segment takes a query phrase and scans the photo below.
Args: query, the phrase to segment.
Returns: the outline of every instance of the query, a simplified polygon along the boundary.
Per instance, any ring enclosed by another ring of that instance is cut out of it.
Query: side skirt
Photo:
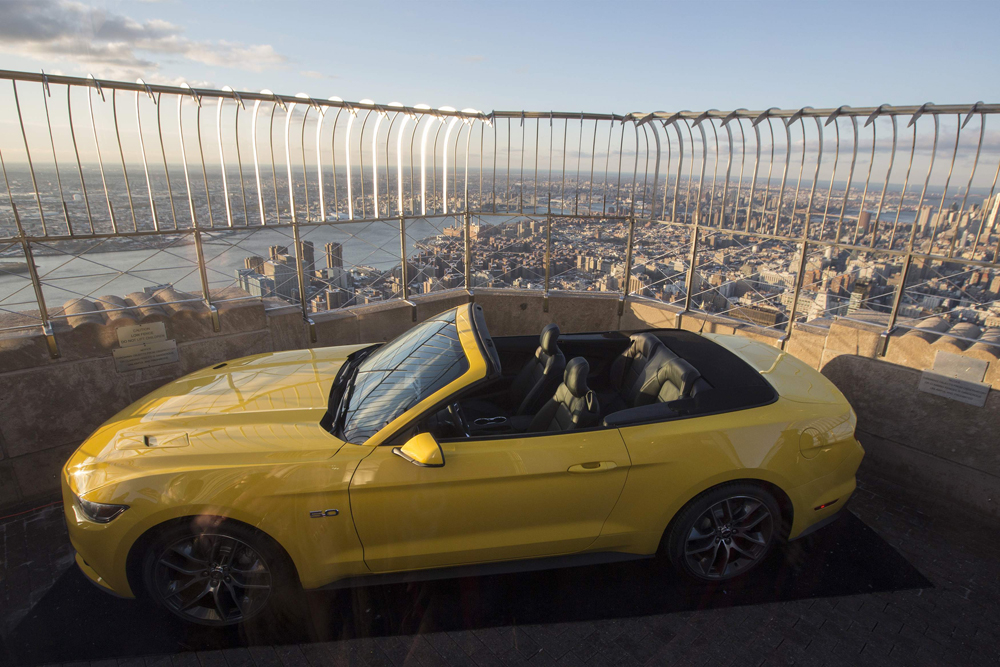
[[[376,574],[344,578],[313,590],[329,590],[380,585],[505,574],[528,572],[622,562],[653,558],[655,554],[644,555],[615,552],[593,552],[587,553],[529,559],[512,560],[488,563]]]

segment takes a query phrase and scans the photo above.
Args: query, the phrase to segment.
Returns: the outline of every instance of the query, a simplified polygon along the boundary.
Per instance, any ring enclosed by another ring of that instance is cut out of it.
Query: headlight
[[[88,501],[78,497],[76,497],[77,503],[84,517],[92,522],[104,524],[108,523],[114,519],[130,507],[126,505],[107,504]]]

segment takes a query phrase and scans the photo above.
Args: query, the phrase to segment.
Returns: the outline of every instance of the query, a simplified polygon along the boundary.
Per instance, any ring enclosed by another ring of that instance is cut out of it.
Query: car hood
[[[332,383],[348,355],[367,346],[361,345],[262,354],[238,359],[198,371],[164,385],[116,414],[81,445],[64,467],[67,481],[78,495],[111,482],[161,471],[177,472],[185,469],[270,464],[325,459],[336,453],[343,443],[318,424],[325,413]]]
[[[774,388],[782,398],[804,403],[847,403],[846,399],[837,387],[819,372],[802,361],[786,352],[766,344],[740,336],[723,334],[702,334],[706,337],[721,345],[741,358],[758,371]]]

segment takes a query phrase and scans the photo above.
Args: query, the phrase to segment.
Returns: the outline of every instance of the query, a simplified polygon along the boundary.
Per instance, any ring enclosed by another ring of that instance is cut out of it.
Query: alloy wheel
[[[217,534],[200,534],[178,540],[163,550],[155,564],[154,579],[159,598],[173,611],[181,616],[203,624],[224,625],[239,623],[253,616],[265,606],[272,590],[272,574],[265,559],[249,544],[232,536]]]
[[[720,501],[712,505],[695,520],[685,539],[684,556],[691,571],[703,579],[722,580],[745,571],[766,555],[774,531],[774,520],[766,504],[760,500],[749,496],[734,496]]]

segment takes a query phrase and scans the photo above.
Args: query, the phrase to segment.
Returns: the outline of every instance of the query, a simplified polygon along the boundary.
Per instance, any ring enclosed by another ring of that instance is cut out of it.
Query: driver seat
[[[527,430],[531,432],[540,432],[565,431],[592,426],[598,421],[599,407],[597,396],[587,387],[587,377],[589,373],[589,363],[582,357],[575,357],[566,366],[563,381],[556,390],[554,395],[533,418]]]
[[[559,327],[553,323],[544,327],[539,338],[539,345],[534,354],[522,368],[510,386],[508,404],[514,411],[515,416],[531,414],[537,411],[544,401],[552,395],[566,368],[566,359],[557,344],[560,333]]]

